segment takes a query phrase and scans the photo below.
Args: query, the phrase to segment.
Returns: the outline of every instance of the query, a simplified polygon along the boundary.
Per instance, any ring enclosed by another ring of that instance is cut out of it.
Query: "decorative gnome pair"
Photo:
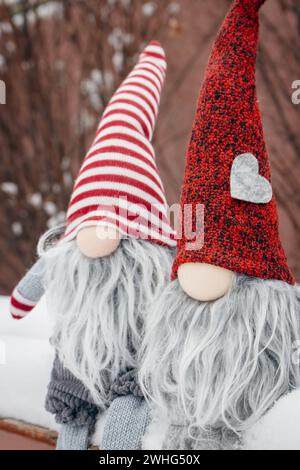
[[[198,229],[198,235],[204,235],[202,246],[194,250],[184,227],[172,273],[173,280],[162,293],[147,316],[139,375],[143,390],[151,405],[154,429],[162,414],[167,414],[168,429],[162,447],[166,449],[235,449],[244,448],[246,432],[265,415],[279,399],[300,386],[300,366],[295,355],[295,346],[300,340],[300,292],[287,265],[286,258],[279,239],[277,210],[270,180],[270,171],[256,91],[255,71],[259,28],[259,9],[265,0],[235,0],[215,42],[200,95],[190,144],[188,149],[184,181],[181,198],[182,212],[188,205],[194,210],[189,233]],[[198,205],[204,208],[204,226],[196,219]]]
[[[86,449],[98,414],[110,406],[101,449],[139,449],[147,422],[147,409],[136,380],[137,354],[142,337],[144,320],[150,306],[166,285],[174,256],[175,236],[168,219],[166,197],[156,164],[152,140],[166,68],[165,54],[158,42],[151,42],[141,55],[138,63],[111,100],[101,119],[94,142],[84,161],[75,185],[68,210],[66,226],[49,231],[41,238],[38,249],[39,259],[14,290],[11,300],[11,314],[19,320],[31,311],[45,291],[49,310],[56,320],[51,341],[57,352],[48,393],[46,407],[62,425],[57,449]]]

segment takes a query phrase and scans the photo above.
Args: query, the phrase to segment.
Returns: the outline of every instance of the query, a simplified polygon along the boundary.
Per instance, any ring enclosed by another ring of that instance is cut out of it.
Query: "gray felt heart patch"
[[[268,180],[259,174],[259,165],[256,157],[253,154],[247,153],[238,156],[234,161],[232,166],[230,183],[231,187],[231,194],[232,198],[248,202],[265,204],[271,201],[273,193],[271,184]]]

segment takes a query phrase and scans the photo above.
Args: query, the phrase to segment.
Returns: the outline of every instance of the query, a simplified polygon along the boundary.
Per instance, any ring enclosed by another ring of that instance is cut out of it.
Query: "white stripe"
[[[153,163],[154,160],[152,155],[151,155],[143,149],[137,145],[128,141],[123,140],[119,139],[110,139],[105,141],[104,141],[97,144],[92,147],[87,156],[88,157],[91,153],[101,149],[104,148],[108,147],[115,146],[123,148],[127,150],[131,150],[141,155],[146,158]],[[102,154],[99,154],[98,159],[102,159]],[[121,158],[122,154],[118,154]]]
[[[165,72],[159,69],[152,64],[151,64],[147,58],[144,59],[138,63],[134,70],[138,70],[141,68],[145,67],[149,70],[147,71],[151,71],[151,75],[156,76],[156,77],[159,76],[162,82],[161,87],[163,83],[165,78]]]
[[[158,239],[162,240],[166,243],[171,246],[176,246],[176,241],[171,239],[170,236],[174,235],[174,231],[167,235],[165,232],[159,233],[158,228],[152,225],[151,229],[141,223],[139,224],[136,222],[125,219],[116,214],[109,213],[107,212],[99,211],[96,213],[93,212],[87,216],[86,216],[84,220],[91,217],[108,217],[114,220],[118,221],[128,227],[136,229],[137,224],[141,232],[145,234],[155,234]],[[111,222],[104,220],[86,220],[77,225],[74,226],[72,232],[68,225],[67,233],[67,237],[75,238],[77,234],[83,227],[92,226],[112,226]],[[122,229],[119,230],[126,235]],[[63,238],[62,242],[65,240]]]
[[[147,46],[143,53],[143,54],[152,53],[162,55],[160,56],[165,57],[165,55],[164,51],[161,46],[151,44]],[[152,58],[152,60],[156,60],[156,58]],[[158,59],[161,60],[163,61],[163,59]],[[165,62],[166,64],[166,59]]]
[[[136,115],[140,117],[141,121],[144,122],[148,130],[148,133],[150,137],[152,136],[153,132],[152,126],[149,120],[145,120],[145,114],[133,105],[125,103],[110,103],[104,112],[103,116],[103,120],[106,116],[108,112],[116,110],[120,112],[124,111],[124,113],[127,111],[135,113]]]
[[[128,79],[129,80],[144,80],[147,82],[148,86],[155,88],[156,92],[160,95],[162,88],[162,86],[159,80],[154,76],[152,72],[149,72],[149,70],[136,70],[136,71],[132,73]],[[158,88],[158,89],[154,87],[153,83],[149,81],[150,80],[156,84]],[[147,79],[148,77],[150,79],[148,80]]]
[[[123,225],[127,226],[129,222],[133,224],[131,225],[136,227],[140,226],[143,227],[143,232],[145,233],[149,233],[149,229],[147,225],[144,225],[141,221],[139,224],[139,217],[141,217],[141,215],[136,213],[137,217],[137,221],[129,221],[127,218],[115,213],[109,211],[103,210],[97,210],[99,211],[94,211],[90,213],[85,216],[85,219],[93,217],[95,218],[100,217],[105,217],[120,221],[120,223],[125,224]],[[88,223],[98,224],[98,223],[102,221],[98,221],[94,220],[96,221],[88,221]],[[157,231],[158,227],[154,224],[154,228],[151,229]],[[149,223],[151,222],[150,218],[146,219]],[[85,223],[81,221],[80,226],[81,226]],[[70,231],[69,226],[68,227],[68,231]]]
[[[101,190],[122,191],[129,195],[144,199],[148,204],[152,204],[154,205],[159,203],[158,199],[154,197],[147,192],[136,187],[132,185],[123,183],[108,181],[101,181],[99,182],[86,184],[76,189],[76,191],[72,194],[71,203],[77,196],[82,195],[90,191],[99,191],[99,196],[87,197],[75,203],[70,209],[70,215],[71,215],[78,210],[91,205],[101,204]]]
[[[89,165],[102,160],[103,161],[108,159],[116,161],[116,164],[119,160],[121,162],[125,162],[129,164],[133,164],[149,172],[156,180],[158,185],[162,190],[163,186],[158,174],[158,170],[153,169],[152,166],[148,165],[143,161],[136,157],[128,155],[120,154],[103,153],[100,160],[98,155],[96,155],[87,160],[85,160],[82,166],[82,171]],[[155,166],[155,161],[154,164]]]
[[[140,77],[136,78],[134,78],[134,76],[129,77],[131,78],[126,79],[123,83],[124,86],[130,85],[133,83],[139,83],[144,86],[151,90],[155,95],[158,103],[160,102],[160,94],[155,86],[147,80]]]
[[[166,202],[164,194],[159,186],[146,176],[136,171],[129,169],[112,166],[107,166],[101,167],[91,169],[83,172],[78,178],[76,184],[85,179],[91,177],[99,175],[116,175],[130,178],[135,179],[137,183],[142,182],[157,193],[163,200],[166,204]],[[75,198],[75,195],[71,196]]]
[[[111,115],[106,118],[102,119],[98,128],[98,132],[100,132],[103,127],[108,124],[112,123],[116,121],[120,121],[131,125],[136,128],[137,132],[138,132],[144,135],[144,130],[140,122],[136,119],[132,117],[127,114],[120,112],[121,113]]]
[[[144,60],[150,61],[154,64],[158,66],[162,71],[166,71],[167,69],[166,64],[164,60],[165,59],[155,58],[150,56],[144,55],[143,56],[140,62],[138,63],[143,63]]]
[[[68,234],[58,243],[63,243],[70,240],[74,239],[77,235],[79,231],[86,227],[97,226],[106,226],[104,227],[110,226],[114,228],[117,226],[111,222],[105,221],[87,221],[79,225],[71,234],[68,229]],[[141,232],[150,237],[156,240],[164,242],[167,246],[176,247],[176,240],[173,240],[167,236],[163,234],[161,234],[157,231],[153,229],[149,230],[148,228],[141,224],[140,223],[138,227],[140,234]],[[131,222],[126,219],[124,225],[130,229],[136,230],[135,223]],[[111,218],[121,223],[121,217],[107,214]],[[125,232],[119,227],[120,232],[127,237],[128,233]]]
[[[143,107],[147,112],[150,116],[151,120],[150,122],[152,127],[154,127],[155,123],[155,116],[149,105],[146,102],[146,101],[139,97],[135,95],[129,94],[125,92],[121,91],[118,95],[114,95],[114,96],[111,100],[112,105],[115,101],[122,100],[122,99],[129,100]],[[149,120],[146,114],[147,113],[143,113],[144,118],[142,119],[150,121]]]
[[[161,92],[162,88],[162,85],[156,76],[153,75],[153,73],[147,70],[142,70],[138,69],[140,70],[136,70],[133,72],[132,73],[128,79],[131,79],[140,80],[140,76],[145,77],[143,78],[148,78],[156,83],[156,84],[158,88],[157,92]],[[147,79],[148,86],[153,86]],[[137,78],[136,75],[139,75]]]
[[[13,292],[12,295],[17,301],[29,307],[33,307],[36,306],[37,302],[32,302],[34,301],[29,300],[22,296],[16,288]]]
[[[126,92],[130,91],[138,93],[142,95],[149,101],[150,101],[153,106],[155,110],[156,115],[158,111],[158,104],[159,104],[148,91],[142,88],[137,85],[129,85],[129,84],[122,87],[122,92]],[[147,106],[149,105],[146,102]]]
[[[158,68],[160,68],[156,71],[163,76],[164,77],[165,77],[167,69],[167,67],[166,62],[162,59],[157,58],[146,55],[142,55],[141,59],[138,64],[139,65],[144,63],[146,62],[150,63],[149,62]]]
[[[149,141],[145,136],[140,134],[138,131],[127,128],[122,126],[118,124],[119,125],[112,126],[101,131],[96,138],[93,145],[97,145],[99,140],[104,137],[109,136],[113,134],[124,134],[124,136],[129,136],[135,139],[145,146],[149,149],[149,152],[153,157],[154,160],[154,150],[152,145]],[[113,136],[112,139],[116,139]],[[119,137],[120,140],[123,137]]]
[[[149,218],[149,212],[147,208],[142,205],[132,203],[121,198],[115,197],[110,197],[106,196],[101,198],[101,205],[104,205],[118,207],[128,211],[128,212],[139,213],[143,217],[148,220]],[[157,226],[161,226],[164,232],[172,234],[173,230],[170,225],[162,221],[156,216],[153,214],[151,214],[151,220],[153,224]],[[71,230],[87,218],[99,214],[99,210],[96,210],[77,218],[68,225],[68,229]],[[166,218],[168,220],[166,209],[163,205],[155,204],[155,208],[163,214]],[[96,204],[91,204],[94,205],[99,204],[99,198],[93,198],[96,199]],[[67,218],[71,217],[68,210]]]
[[[15,316],[21,317],[23,318],[31,312],[26,312],[23,310],[21,310],[17,308],[12,305],[10,305],[10,313]]]

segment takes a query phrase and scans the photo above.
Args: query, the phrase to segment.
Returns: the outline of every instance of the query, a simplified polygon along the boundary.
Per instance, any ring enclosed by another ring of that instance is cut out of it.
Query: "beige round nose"
[[[192,298],[199,301],[212,301],[220,298],[227,294],[233,284],[234,273],[230,271],[220,267],[202,263],[188,263],[180,266],[178,270],[178,279],[181,287],[186,294]]]
[[[120,242],[120,234],[117,228],[109,227],[98,227],[94,226],[85,228],[80,231],[77,236],[77,243],[78,247],[82,254],[89,258],[95,259],[108,256],[115,252],[119,246]]]

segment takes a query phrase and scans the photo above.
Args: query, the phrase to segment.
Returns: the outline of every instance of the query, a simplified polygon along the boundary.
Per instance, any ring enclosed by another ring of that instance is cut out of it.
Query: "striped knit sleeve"
[[[10,303],[10,312],[13,318],[18,320],[22,319],[29,314],[37,304],[45,292],[43,279],[44,275],[44,260],[39,259],[27,273],[15,288],[11,296]]]

